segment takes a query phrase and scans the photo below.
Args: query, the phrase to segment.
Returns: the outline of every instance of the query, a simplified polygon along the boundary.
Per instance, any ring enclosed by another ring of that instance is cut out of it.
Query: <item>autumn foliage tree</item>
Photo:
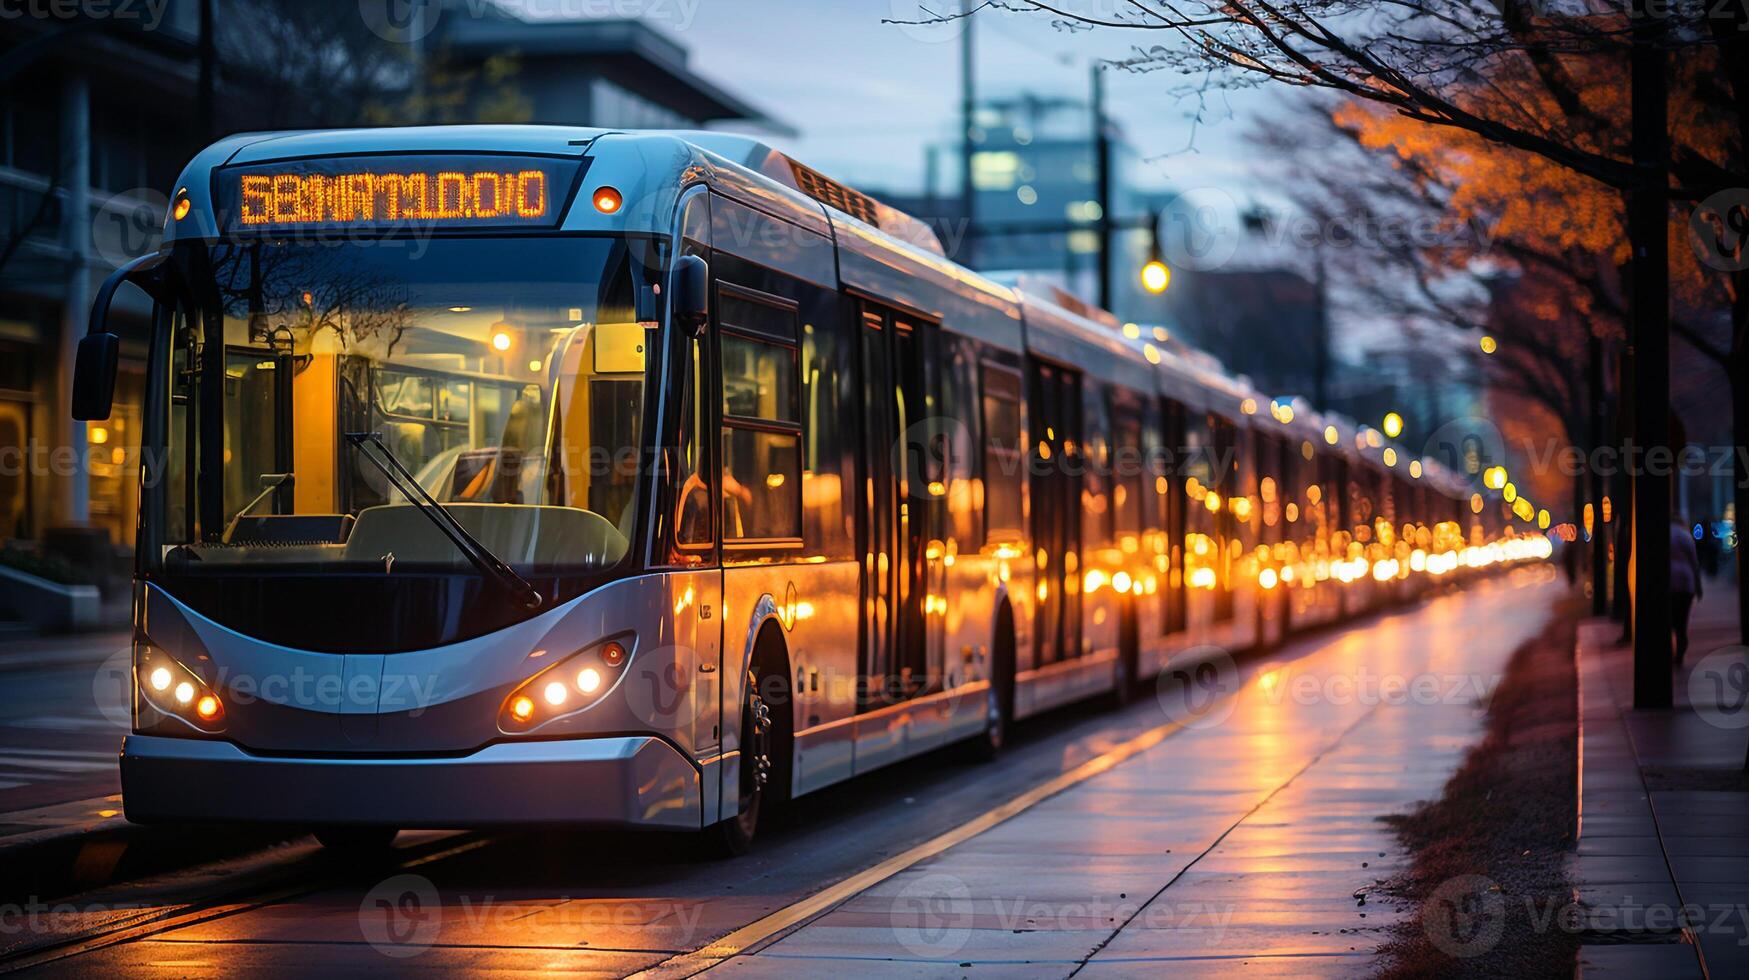
[[[1397,155],[1446,207],[1491,215],[1502,238],[1501,254],[1525,276],[1551,276],[1585,315],[1575,319],[1593,331],[1620,317],[1624,308],[1621,268],[1633,249],[1624,231],[1623,196],[1647,186],[1631,157],[1630,44],[1656,34],[1671,75],[1669,180],[1662,188],[1677,209],[1676,236],[1697,206],[1717,213],[1707,266],[1685,261],[1688,249],[1675,250],[1675,332],[1729,368],[1736,442],[1749,430],[1749,269],[1738,270],[1749,223],[1749,200],[1718,202],[1749,183],[1744,155],[1749,136],[1749,9],[1698,0],[1598,3],[1593,0],[1181,0],[1130,0],[1097,13],[1048,0],[989,0],[981,6],[1032,12],[1069,25],[1131,31],[1138,37],[1122,66],[1138,72],[1174,71],[1190,77],[1175,94],[1194,98],[1211,84],[1243,87],[1276,84],[1334,93],[1346,101],[1337,118],[1365,146]],[[1738,516],[1749,515],[1749,471],[1739,460],[1735,492]],[[1730,326],[1724,336],[1708,329],[1709,312],[1730,310]],[[1742,595],[1741,620],[1749,637],[1749,595]],[[1743,549],[1738,549],[1739,579],[1749,572]]]

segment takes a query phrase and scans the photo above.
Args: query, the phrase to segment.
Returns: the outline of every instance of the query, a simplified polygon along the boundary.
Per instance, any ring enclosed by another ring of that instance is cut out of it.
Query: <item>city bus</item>
[[[126,818],[134,822],[269,823],[306,827],[333,848],[381,848],[402,828],[607,827],[694,831],[724,854],[748,848],[764,811],[797,796],[952,745],[989,759],[1018,721],[1085,698],[1129,696],[1155,676],[1376,608],[1493,562],[1539,556],[1542,536],[1518,536],[1465,477],[1300,402],[1268,398],[1161,328],[1127,324],[1045,283],[987,278],[952,262],[929,226],[746,137],[720,134],[479,125],[231,136],[198,153],[174,187],[161,250],[122,268],[100,289],[75,370],[74,416],[95,421],[110,415],[118,344],[105,319],[116,291],[131,284],[154,300],[141,452],[165,465],[142,468],[133,639],[133,727],[120,756]]]

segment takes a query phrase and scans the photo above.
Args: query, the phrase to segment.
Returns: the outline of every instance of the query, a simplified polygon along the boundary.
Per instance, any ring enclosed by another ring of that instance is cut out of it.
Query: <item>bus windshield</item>
[[[522,574],[547,577],[599,572],[622,561],[633,539],[646,386],[656,325],[637,321],[635,297],[657,265],[654,242],[597,237],[436,238],[344,242],[277,239],[180,245],[176,261],[183,294],[170,332],[165,477],[158,527],[146,536],[148,570],[246,576],[251,571],[370,572],[377,578],[424,574],[475,574],[466,553],[363,451],[385,449],[479,544]]]

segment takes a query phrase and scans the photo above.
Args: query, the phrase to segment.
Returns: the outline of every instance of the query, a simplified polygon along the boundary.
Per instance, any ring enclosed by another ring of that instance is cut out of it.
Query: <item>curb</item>
[[[18,829],[0,838],[0,904],[27,905],[100,887],[114,882],[168,872],[257,849],[297,836],[301,831],[278,827],[214,828],[138,825],[126,822],[119,794],[0,815],[0,824]]]

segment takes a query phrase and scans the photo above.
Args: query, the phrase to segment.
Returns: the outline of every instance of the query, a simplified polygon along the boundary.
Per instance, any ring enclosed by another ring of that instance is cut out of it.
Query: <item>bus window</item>
[[[1083,443],[1081,449],[1084,465],[1080,499],[1083,513],[1081,546],[1089,557],[1113,544],[1114,512],[1110,440],[1110,415],[1105,388],[1089,380],[1082,389]]]
[[[1133,404],[1127,403],[1114,412],[1113,429],[1113,457],[1112,522],[1117,543],[1124,554],[1133,554],[1139,549],[1145,496],[1143,489],[1144,462],[1139,411]]]
[[[712,543],[710,471],[704,456],[709,450],[709,441],[705,436],[709,422],[708,375],[705,370],[704,344],[701,338],[689,337],[684,340],[684,390],[680,398],[677,460],[670,490],[675,551],[669,560],[676,564],[701,564],[708,560]]]
[[[1169,534],[1170,487],[1172,475],[1165,432],[1165,421],[1158,401],[1148,397],[1139,408],[1140,459],[1136,488],[1143,531],[1143,551],[1152,569],[1147,593],[1164,597],[1170,595],[1171,545],[1176,539]],[[1167,624],[1163,606],[1160,618],[1163,631]]]
[[[1031,475],[1031,535],[1036,573],[1035,660],[1040,665],[1081,656],[1084,652],[1081,625],[1082,538],[1083,534],[1083,477],[1087,469],[1084,444],[1082,376],[1052,364],[1035,361],[1031,363],[1029,404],[1035,451]]]
[[[720,353],[723,397],[722,472],[723,533],[725,545],[800,545],[802,536],[801,431],[797,378],[799,350],[796,341],[797,306],[792,301],[723,283],[719,285]]]
[[[802,350],[806,456],[802,477],[804,539],[808,556],[850,560],[854,555],[854,520],[848,496],[854,482],[854,426],[846,417],[855,396],[854,375],[849,359],[854,349],[843,335],[844,318],[834,315],[820,318],[821,322],[804,324]]]
[[[646,371],[632,309],[635,269],[661,266],[644,243],[578,238],[437,239],[419,243],[285,239],[183,244],[175,258],[193,310],[179,312],[172,358],[195,368],[174,378],[166,448],[185,484],[163,498],[164,549],[146,558],[194,574],[240,562],[305,571],[361,563],[380,569],[465,570],[468,560],[374,464],[361,457],[351,438],[370,433],[487,548],[512,564],[535,568],[604,568],[620,561],[633,530]],[[206,433],[222,444],[219,454],[200,451]]]
[[[1208,419],[1214,468],[1211,485],[1220,496],[1220,505],[1214,509],[1213,538],[1217,549],[1214,562],[1218,580],[1215,598],[1215,620],[1220,623],[1232,619],[1235,611],[1233,593],[1237,551],[1245,546],[1236,512],[1238,501],[1244,498],[1247,488],[1241,484],[1240,447],[1237,428],[1232,421],[1210,412]]]
[[[1023,493],[1021,380],[1017,373],[986,361],[982,367],[983,471],[985,535],[988,542],[1013,542],[1023,537]]]
[[[943,373],[941,417],[946,419],[943,450],[947,461],[947,491],[946,550],[950,556],[961,550],[975,550],[982,545],[982,528],[977,518],[979,509],[975,494],[978,461],[972,449],[979,443],[975,428],[979,422],[977,408],[978,393],[977,358],[974,341],[945,334],[939,336],[948,353],[946,368]]]

